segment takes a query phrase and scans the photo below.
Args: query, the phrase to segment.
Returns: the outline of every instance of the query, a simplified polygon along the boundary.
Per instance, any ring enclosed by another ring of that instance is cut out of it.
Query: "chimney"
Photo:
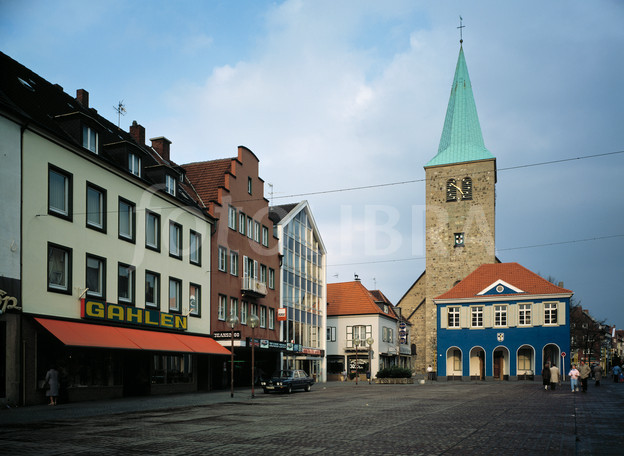
[[[133,138],[139,145],[144,146],[145,144],[145,128],[139,124],[138,124],[136,120],[135,119],[130,127],[130,134]]]
[[[152,143],[152,147],[162,158],[168,162],[170,161],[170,146],[171,142],[167,138],[160,136],[162,137],[150,138],[150,140]]]
[[[562,281],[561,280],[558,284],[558,285],[560,288],[564,288],[564,282]]]
[[[76,99],[83,107],[88,108],[89,106],[89,94],[86,90],[82,89],[78,89],[76,93]]]

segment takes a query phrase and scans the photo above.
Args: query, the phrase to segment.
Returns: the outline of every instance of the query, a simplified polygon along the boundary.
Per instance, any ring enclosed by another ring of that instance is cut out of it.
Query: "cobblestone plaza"
[[[624,384],[613,384],[607,377],[598,388],[591,381],[588,393],[571,393],[567,382],[555,391],[544,391],[539,382],[437,382],[409,385],[391,385],[340,383],[316,384],[310,392],[265,395],[260,391],[251,399],[251,390],[238,388],[231,399],[228,391],[59,405],[55,407],[45,405],[1,410],[0,417],[2,428],[0,447],[3,454],[71,455],[86,454],[229,454],[263,455],[288,454],[394,455],[489,454],[495,455],[584,454],[618,454],[624,446]]]

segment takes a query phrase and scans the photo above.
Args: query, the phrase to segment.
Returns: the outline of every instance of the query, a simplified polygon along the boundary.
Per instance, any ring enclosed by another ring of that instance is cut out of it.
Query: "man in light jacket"
[[[583,361],[581,361],[579,370],[582,390],[583,394],[587,392],[587,389],[588,379],[591,373],[591,370],[589,366]]]

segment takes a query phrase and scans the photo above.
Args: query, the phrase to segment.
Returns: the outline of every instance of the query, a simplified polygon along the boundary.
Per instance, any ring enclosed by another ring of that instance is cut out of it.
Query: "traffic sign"
[[[562,352],[561,356],[565,358],[566,357],[566,353],[564,352]]]

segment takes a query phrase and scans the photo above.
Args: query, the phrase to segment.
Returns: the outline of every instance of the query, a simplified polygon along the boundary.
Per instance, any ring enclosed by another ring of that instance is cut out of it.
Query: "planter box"
[[[374,381],[378,384],[412,384],[414,383],[414,379],[412,378],[375,378]]]

